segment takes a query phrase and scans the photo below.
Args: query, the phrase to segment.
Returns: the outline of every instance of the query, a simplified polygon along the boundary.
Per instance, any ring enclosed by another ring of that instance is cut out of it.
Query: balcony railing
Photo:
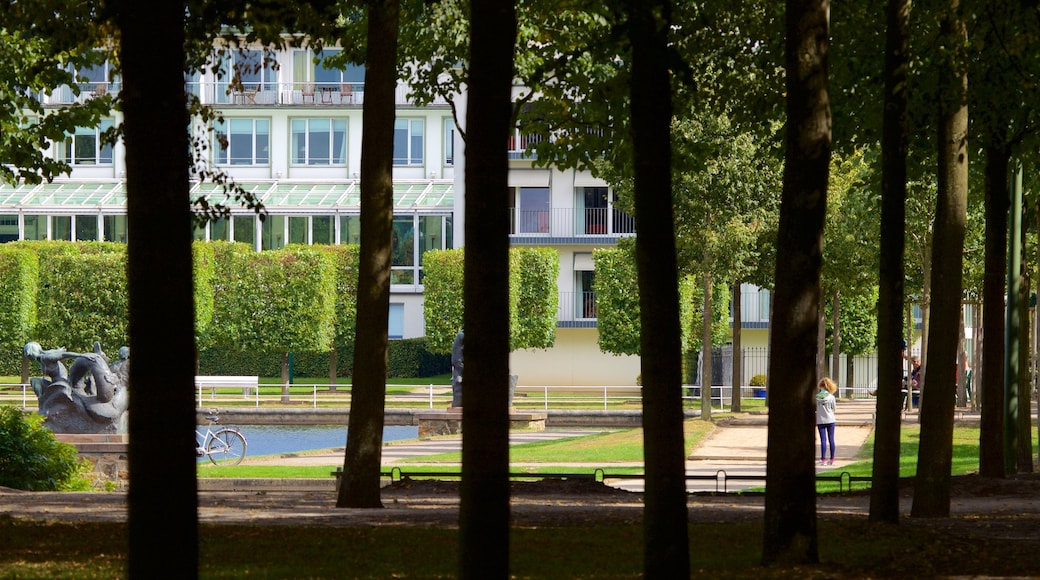
[[[226,82],[186,82],[186,92],[197,97],[202,104],[218,106],[309,106],[320,107],[347,106],[360,106],[364,104],[365,82],[341,82],[329,83],[307,82],[252,82],[233,86]],[[119,92],[120,83],[80,83],[80,96],[74,95],[71,86],[61,86],[49,94],[41,93],[38,98],[42,104],[55,106],[71,104],[102,94]],[[410,89],[406,84],[399,84],[395,92],[395,105],[415,105],[409,97]],[[438,97],[432,105],[446,105],[445,101]]]
[[[583,210],[577,210],[573,208],[556,208],[529,210],[510,208],[510,235],[553,237],[612,237],[635,234],[635,222],[633,217],[624,212],[614,208],[587,208]]]
[[[559,295],[559,301],[557,313],[557,320],[563,322],[594,320],[597,318],[597,306],[595,293],[590,291],[585,291],[581,292],[561,292]]]

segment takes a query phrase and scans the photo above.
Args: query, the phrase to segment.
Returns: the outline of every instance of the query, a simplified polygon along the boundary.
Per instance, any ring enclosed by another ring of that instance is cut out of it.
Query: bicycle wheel
[[[209,442],[207,449],[209,457],[214,464],[223,465],[237,465],[242,461],[246,453],[247,444],[243,435],[236,430],[228,428],[219,430],[215,433]]]

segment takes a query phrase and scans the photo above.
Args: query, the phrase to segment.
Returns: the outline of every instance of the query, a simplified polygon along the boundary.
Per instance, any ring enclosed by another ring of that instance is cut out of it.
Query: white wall
[[[639,371],[640,359],[636,356],[617,356],[600,352],[597,342],[599,332],[595,329],[579,328],[558,328],[554,347],[547,349],[526,349],[513,352],[510,358],[510,373],[518,375],[518,385],[525,386],[558,385],[635,385]]]

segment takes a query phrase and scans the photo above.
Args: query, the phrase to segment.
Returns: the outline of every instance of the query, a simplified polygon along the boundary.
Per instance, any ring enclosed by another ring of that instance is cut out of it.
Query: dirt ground
[[[383,509],[335,509],[335,492],[201,492],[199,515],[201,523],[265,525],[386,526],[422,526],[453,527],[458,525],[459,485],[457,481],[400,480],[382,490]],[[1033,541],[1040,547],[1040,474],[1021,474],[1001,480],[986,479],[973,475],[953,477],[951,489],[951,517],[918,521],[975,536]],[[637,523],[642,520],[643,494],[624,491],[591,481],[575,480],[548,480],[511,483],[512,518],[516,526],[559,526]],[[29,492],[0,488],[0,515],[39,520],[80,521],[125,521],[127,496],[123,493],[83,493]],[[764,496],[757,494],[691,494],[688,502],[690,522],[730,522],[756,520],[763,517]],[[817,508],[819,518],[867,517],[869,510],[869,491],[819,496]],[[901,515],[909,516],[912,500],[912,485],[906,481],[901,490]]]

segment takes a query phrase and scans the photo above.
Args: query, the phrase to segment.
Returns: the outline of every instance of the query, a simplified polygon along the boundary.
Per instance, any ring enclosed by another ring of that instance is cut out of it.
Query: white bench
[[[243,397],[257,396],[259,376],[195,376],[195,383],[198,393],[200,404],[202,397],[202,392],[203,388],[209,388],[211,391],[211,397],[215,396],[216,388],[241,388]]]

